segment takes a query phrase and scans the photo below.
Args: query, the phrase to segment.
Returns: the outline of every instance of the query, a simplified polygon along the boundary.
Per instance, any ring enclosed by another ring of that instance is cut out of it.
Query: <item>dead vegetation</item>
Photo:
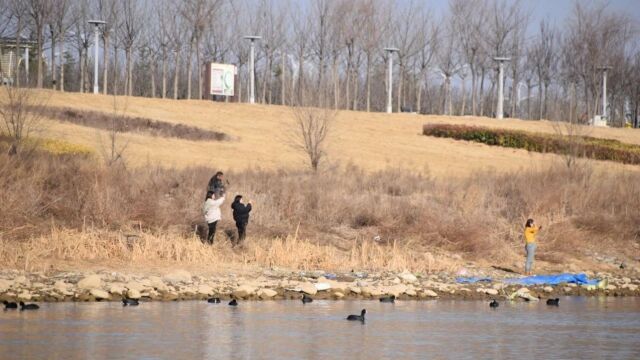
[[[59,121],[98,129],[111,131],[114,130],[121,133],[136,132],[159,137],[168,137],[196,141],[220,141],[229,140],[228,136],[221,132],[208,130],[193,126],[181,124],[174,124],[163,121],[140,117],[133,117],[122,114],[113,117],[113,113],[96,111],[82,110],[64,107],[38,106],[40,107],[30,107],[29,112],[35,114],[41,118],[45,117]]]
[[[249,226],[248,253],[239,256],[246,261],[298,267],[328,265],[345,261],[360,246],[372,246],[378,253],[397,248],[400,264],[415,262],[410,268],[422,267],[425,254],[440,251],[461,253],[466,258],[503,262],[519,259],[522,244],[521,233],[525,219],[531,216],[546,227],[541,239],[540,255],[554,261],[581,256],[581,251],[590,245],[607,243],[613,248],[631,251],[640,234],[637,215],[640,211],[640,175],[635,172],[596,172],[586,165],[572,170],[557,164],[541,170],[529,169],[504,175],[481,171],[466,179],[439,180],[392,169],[370,173],[354,167],[339,168],[322,172],[248,170],[240,172],[225,172],[231,183],[228,192],[249,195],[255,207]],[[103,246],[108,239],[132,233],[152,244],[137,258],[121,253],[118,258],[133,260],[144,258],[159,260],[177,258],[187,261],[223,255],[202,250],[194,235],[195,226],[202,222],[200,211],[206,183],[214,170],[208,168],[166,169],[158,166],[130,169],[100,165],[90,158],[36,153],[26,157],[4,155],[6,151],[0,151],[0,235],[4,248],[1,258],[6,264],[21,246],[35,246],[39,243],[65,247],[63,252],[45,251],[42,256],[61,256],[80,259],[87,257],[109,258],[114,253]],[[224,204],[218,239],[224,239],[223,232],[233,228],[229,204]],[[88,243],[61,245],[57,244],[59,234],[85,239]],[[268,255],[276,246],[284,247],[279,255]],[[370,255],[361,255],[360,265],[372,260]],[[296,253],[290,249],[304,246],[304,251]],[[72,253],[83,246],[90,250]],[[392,260],[376,261],[387,266]],[[160,249],[173,249],[166,254]]]

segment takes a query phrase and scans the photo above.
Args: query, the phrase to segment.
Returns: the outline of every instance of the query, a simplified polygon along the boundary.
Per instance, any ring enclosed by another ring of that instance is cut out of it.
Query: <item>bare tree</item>
[[[311,168],[316,171],[321,161],[326,155],[326,140],[330,132],[331,126],[337,114],[335,111],[327,108],[300,107],[291,107],[295,123],[293,128],[291,145],[305,154],[308,158]]]
[[[29,9],[28,10],[33,22],[36,35],[37,57],[37,79],[36,86],[41,89],[43,85],[44,70],[43,57],[43,49],[45,40],[44,27],[47,22],[51,12],[51,7],[52,3],[48,0],[28,0]]]
[[[144,22],[145,13],[141,7],[141,3],[135,0],[121,0],[122,16],[122,22],[119,28],[120,32],[120,38],[124,47],[126,59],[126,78],[125,87],[127,95],[132,96],[133,94],[133,50],[141,31],[142,25]]]
[[[88,71],[88,52],[91,45],[91,30],[87,22],[89,19],[89,5],[88,0],[79,0],[75,5],[73,12],[74,22],[74,28],[73,33],[74,45],[78,51],[79,77],[78,91],[82,93],[87,90],[88,78],[87,69]]]
[[[96,0],[97,12],[101,20],[105,21],[105,25],[100,28],[103,41],[103,71],[102,75],[103,87],[103,94],[108,94],[109,82],[108,73],[110,58],[109,60],[110,39],[115,30],[119,28],[119,18],[118,18],[120,9],[117,0]]]

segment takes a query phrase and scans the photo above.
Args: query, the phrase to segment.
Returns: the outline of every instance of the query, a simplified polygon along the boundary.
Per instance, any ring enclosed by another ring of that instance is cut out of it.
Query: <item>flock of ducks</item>
[[[40,307],[36,304],[26,304],[21,301],[19,303],[13,302],[9,302],[5,300],[3,302],[5,306],[5,310],[18,309],[18,304],[20,308],[20,311],[29,310],[36,310]],[[346,320],[351,321],[359,321],[363,323],[365,322],[366,309],[362,309],[360,315],[348,315]],[[122,299],[123,306],[139,306],[139,300],[126,297]],[[390,296],[382,297],[378,300],[382,303],[394,303],[396,298],[393,294]],[[547,299],[546,305],[551,306],[559,306],[559,298]],[[313,302],[313,298],[309,297],[308,295],[304,294],[302,298],[302,303],[305,304]],[[221,303],[221,299],[216,297],[207,299],[207,303],[217,304]],[[489,307],[494,309],[499,307],[499,302],[494,299],[489,303]],[[230,306],[238,306],[238,303],[236,299],[232,299],[228,304]]]

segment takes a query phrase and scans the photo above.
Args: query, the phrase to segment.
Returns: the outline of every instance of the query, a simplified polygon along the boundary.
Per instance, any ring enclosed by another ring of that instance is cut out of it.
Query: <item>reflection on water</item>
[[[236,308],[203,302],[145,303],[137,307],[122,307],[119,303],[43,304],[41,310],[30,312],[0,311],[0,359],[185,359],[218,358],[223,359],[290,358],[294,359],[359,358],[365,359],[394,358],[401,359],[448,358],[490,359],[499,358],[640,358],[640,298],[563,298],[558,308],[547,306],[543,303],[502,303],[497,310],[490,309],[487,302],[443,301],[419,302],[408,301],[386,304],[370,301],[316,301],[305,305],[297,301],[243,302]],[[368,311],[366,324],[343,320],[349,314],[357,314],[363,307]]]

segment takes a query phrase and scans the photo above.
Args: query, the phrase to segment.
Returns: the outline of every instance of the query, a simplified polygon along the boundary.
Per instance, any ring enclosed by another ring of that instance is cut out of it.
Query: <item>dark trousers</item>
[[[208,232],[207,241],[209,244],[213,244],[214,239],[216,230],[216,228],[218,221],[215,221],[211,223],[208,223]]]
[[[243,242],[246,236],[246,231],[247,223],[245,222],[243,223],[236,223],[236,224],[238,231],[238,239],[237,243]]]

